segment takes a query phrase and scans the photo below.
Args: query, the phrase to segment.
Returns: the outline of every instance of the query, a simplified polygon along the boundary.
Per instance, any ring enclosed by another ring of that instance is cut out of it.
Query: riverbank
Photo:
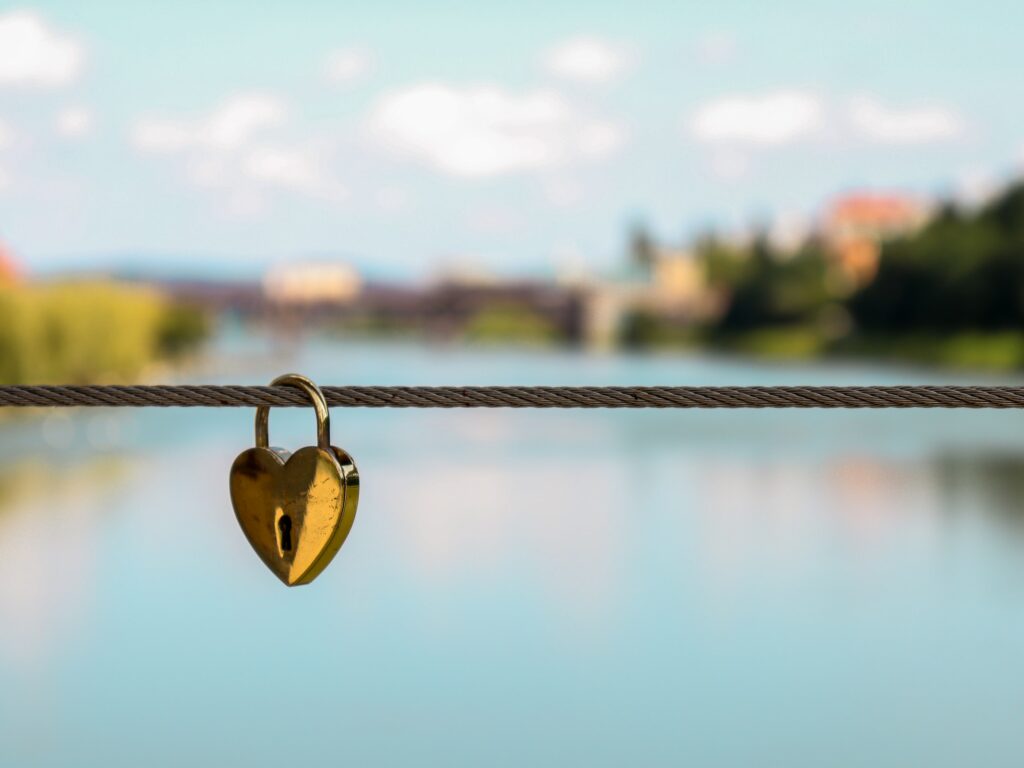
[[[1024,370],[1024,332],[1012,331],[989,332],[961,331],[946,334],[924,333],[900,334],[849,334],[835,337],[825,333],[818,327],[803,325],[764,328],[743,332],[725,333],[648,323],[644,328],[632,328],[623,341],[632,349],[722,351],[771,360],[809,360],[849,359],[886,363],[906,363],[940,368],[1000,373]]]
[[[848,319],[843,321],[767,326],[741,331],[730,331],[673,322],[648,313],[636,313],[628,317],[618,334],[617,347],[627,351],[687,351],[724,352],[771,360],[796,361],[851,359],[873,362],[922,365],[938,368],[998,373],[1024,370],[1024,331],[956,331],[948,333],[923,332],[882,334],[850,331]],[[463,332],[452,339],[455,343],[473,346],[563,346],[571,343],[569,339],[540,315],[523,307],[503,306],[482,311],[468,322]],[[423,338],[421,331],[412,325],[373,325],[351,323],[333,328],[337,334],[368,338],[394,337]]]
[[[710,348],[728,350],[770,359],[823,360],[842,358],[887,363],[908,363],[948,369],[996,372],[1010,372],[1024,369],[1024,333],[1011,331],[995,333],[986,333],[965,331],[946,335],[918,334],[883,336],[854,336],[837,340],[829,340],[813,330],[804,328],[766,329],[717,340]]]
[[[0,381],[11,384],[126,382],[137,380],[148,366],[181,357],[197,347],[208,335],[209,325],[205,314],[196,309],[172,302],[158,292],[145,287],[102,280],[90,280],[1,286],[0,291]]]

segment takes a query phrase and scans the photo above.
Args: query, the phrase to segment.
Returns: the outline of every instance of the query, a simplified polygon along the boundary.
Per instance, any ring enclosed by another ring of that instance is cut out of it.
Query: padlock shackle
[[[286,374],[276,378],[271,382],[271,386],[292,386],[303,390],[310,398],[316,414],[317,424],[317,441],[319,448],[330,452],[330,418],[329,411],[325,397],[317,385],[309,379],[299,374]],[[260,448],[269,448],[269,418],[270,406],[259,406],[256,411],[255,426],[256,446]]]

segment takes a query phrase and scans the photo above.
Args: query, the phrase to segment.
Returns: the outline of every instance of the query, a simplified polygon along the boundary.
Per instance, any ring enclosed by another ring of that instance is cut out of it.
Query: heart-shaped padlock
[[[256,447],[245,450],[236,459],[230,471],[230,491],[233,508],[243,532],[258,555],[273,573],[288,586],[307,584],[325,569],[344,542],[354,522],[359,494],[358,474],[351,456],[345,451],[330,444],[329,410],[323,394],[311,380],[296,374],[287,374],[274,380],[271,385],[288,385],[300,388],[311,397],[317,420],[318,445],[304,447],[291,454],[286,450],[269,446],[269,406],[260,406],[255,414]]]

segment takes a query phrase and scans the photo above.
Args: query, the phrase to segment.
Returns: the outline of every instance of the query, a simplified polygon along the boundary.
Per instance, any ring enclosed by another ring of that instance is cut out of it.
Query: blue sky
[[[831,197],[848,190],[903,190],[921,195],[978,195],[1016,174],[1024,158],[1024,83],[1019,76],[1018,30],[1024,25],[1024,7],[1007,2],[797,3],[475,3],[184,2],[80,3],[43,2],[0,9],[0,235],[32,270],[109,262],[217,270],[257,270],[274,261],[340,254],[372,274],[425,274],[444,265],[474,263],[510,273],[550,270],[568,264],[605,269],[620,256],[629,222],[644,220],[664,239],[681,240],[708,227],[733,229],[759,222],[807,223]]]

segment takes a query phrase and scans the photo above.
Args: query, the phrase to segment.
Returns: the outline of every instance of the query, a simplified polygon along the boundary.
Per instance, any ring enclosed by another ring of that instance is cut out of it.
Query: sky
[[[346,258],[370,275],[415,276],[454,266],[476,265],[513,275],[572,267],[603,271],[621,259],[628,229],[641,221],[664,241],[681,243],[710,228],[731,232],[754,226],[801,228],[840,193],[874,191],[978,199],[1024,170],[1024,79],[1019,77],[1019,31],[1024,25],[1024,5],[1008,2],[715,2],[390,2],[91,2],[0,3],[0,236],[30,272],[110,263],[197,272],[256,271],[278,261]]]

